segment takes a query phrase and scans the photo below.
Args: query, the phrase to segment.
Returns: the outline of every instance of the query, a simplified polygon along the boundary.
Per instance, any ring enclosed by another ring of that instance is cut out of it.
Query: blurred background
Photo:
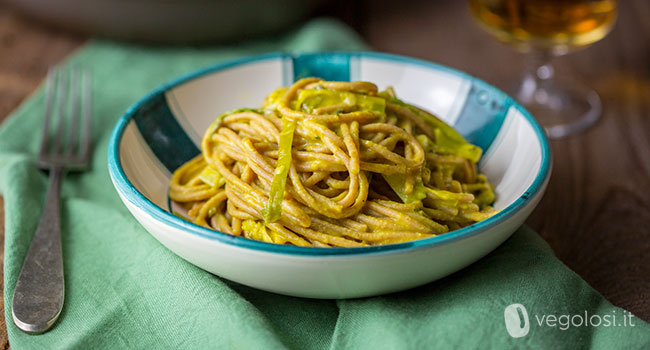
[[[0,0],[0,121],[18,106],[42,81],[49,66],[57,63],[91,38],[99,37],[148,45],[233,45],[254,38],[269,37],[298,26],[313,17],[334,17],[346,23],[364,39],[371,49],[425,59],[465,71],[509,92],[520,79],[530,57],[496,40],[479,26],[471,14],[468,2],[459,0],[365,1],[278,0],[274,1],[142,0],[135,1],[105,0],[92,1],[64,0],[53,2],[38,0]],[[602,119],[586,131],[552,143],[554,165],[552,178],[544,199],[527,223],[549,243],[559,258],[613,303],[628,310],[646,321],[650,320],[650,209],[650,95],[650,0],[627,0],[619,2],[618,19],[610,34],[591,46],[554,59],[557,75],[574,74],[600,94],[603,104]]]

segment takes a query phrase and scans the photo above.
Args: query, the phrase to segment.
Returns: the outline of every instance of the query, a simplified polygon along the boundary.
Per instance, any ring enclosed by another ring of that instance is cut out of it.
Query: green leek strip
[[[407,194],[404,192],[405,186],[406,178],[405,174],[396,174],[388,175],[382,174],[383,177],[395,193],[401,199],[403,203],[407,204],[418,201],[423,200],[426,196],[426,189],[424,185],[420,176],[417,177],[411,193]]]
[[[487,188],[484,190],[480,191],[478,195],[475,196],[475,198],[474,203],[476,204],[482,209],[494,203],[495,197],[493,190],[491,188]]]
[[[383,98],[371,96],[345,91],[335,91],[323,89],[304,89],[300,91],[296,100],[292,102],[292,108],[296,109],[302,109],[308,113],[312,113],[314,109],[329,106],[356,106],[359,111],[363,111],[382,114],[385,113],[385,101]]]
[[[288,89],[289,88],[283,87],[281,87],[275,90],[265,98],[263,107],[264,109],[268,109],[275,110]]]
[[[278,158],[271,186],[269,201],[262,211],[263,216],[266,223],[275,222],[280,218],[282,211],[282,202],[284,195],[287,177],[290,168],[292,155],[291,155],[294,132],[296,127],[296,121],[283,116],[282,119],[282,129],[279,137]]]

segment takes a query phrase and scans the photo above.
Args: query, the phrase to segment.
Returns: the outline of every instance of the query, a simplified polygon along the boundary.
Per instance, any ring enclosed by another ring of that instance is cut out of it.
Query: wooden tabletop
[[[588,131],[563,140],[551,141],[553,156],[552,176],[544,198],[526,223],[537,231],[551,246],[558,257],[612,303],[630,311],[639,318],[650,320],[650,1],[646,0],[619,1],[619,17],[613,31],[601,41],[586,49],[554,59],[558,74],[573,74],[595,89],[602,97],[604,112],[601,120]],[[466,1],[379,1],[368,7],[364,22],[357,29],[374,49],[422,58],[460,69],[506,90],[518,81],[528,57],[515,52],[511,47],[497,42],[477,26],[469,13]]]
[[[604,113],[601,121],[586,132],[564,140],[551,142],[554,163],[553,172],[545,197],[527,222],[548,242],[560,259],[615,305],[625,308],[640,318],[650,321],[650,160],[650,16],[650,4],[645,0],[622,1],[617,25],[609,36],[591,47],[556,60],[559,73],[575,74],[599,92],[604,102]],[[372,47],[378,50],[422,58],[458,68],[506,90],[518,80],[527,58],[494,40],[473,22],[464,1],[383,1],[361,2],[353,6],[340,4],[340,12],[328,10],[354,27]],[[18,106],[42,81],[49,66],[58,62],[84,42],[87,38],[37,24],[14,13],[0,3],[0,81],[0,121]],[[5,325],[0,323],[0,348],[8,347]],[[0,197],[0,244],[4,241],[2,201]]]

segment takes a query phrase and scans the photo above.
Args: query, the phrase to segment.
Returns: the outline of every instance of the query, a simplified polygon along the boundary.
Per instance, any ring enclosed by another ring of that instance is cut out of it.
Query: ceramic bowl
[[[432,63],[411,58],[374,52],[324,52],[298,55],[276,53],[244,58],[216,65],[177,79],[155,90],[127,110],[114,128],[108,152],[110,176],[119,195],[132,214],[161,244],[196,266],[224,278],[259,289],[287,295],[315,298],[347,298],[377,295],[407,289],[439,279],[473,263],[500,245],[521,225],[541,199],[550,175],[551,165],[550,150],[544,132],[529,113],[506,94],[478,79],[456,70]],[[429,110],[454,127],[470,141],[485,150],[478,167],[495,186],[497,197],[494,207],[501,212],[488,219],[465,228],[431,238],[406,243],[358,248],[318,248],[277,245],[233,236],[201,227],[180,219],[171,213],[168,189],[170,175],[177,167],[198,154],[201,135],[217,115],[234,108],[260,106],[265,96],[279,86],[288,85],[305,76],[316,76],[328,80],[365,80],[375,82],[381,90],[392,85],[402,100]]]

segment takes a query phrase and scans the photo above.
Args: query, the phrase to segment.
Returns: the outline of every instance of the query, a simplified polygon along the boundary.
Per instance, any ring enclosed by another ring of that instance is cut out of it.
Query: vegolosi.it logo
[[[530,329],[530,325],[527,311],[525,307],[521,304],[511,304],[505,308],[504,315],[506,329],[509,335],[515,338],[519,338],[527,335]]]
[[[616,308],[612,312],[604,315],[596,314],[590,315],[585,309],[584,313],[576,314],[561,314],[563,315],[548,314],[534,315],[534,321],[540,327],[544,326],[558,329],[562,331],[569,329],[571,327],[610,327],[629,326],[634,327],[633,319],[634,315],[624,309],[621,317],[617,317]],[[509,335],[514,338],[520,338],[526,336],[530,330],[530,322],[527,309],[521,304],[517,303],[506,306],[504,312],[504,318],[506,329]]]

